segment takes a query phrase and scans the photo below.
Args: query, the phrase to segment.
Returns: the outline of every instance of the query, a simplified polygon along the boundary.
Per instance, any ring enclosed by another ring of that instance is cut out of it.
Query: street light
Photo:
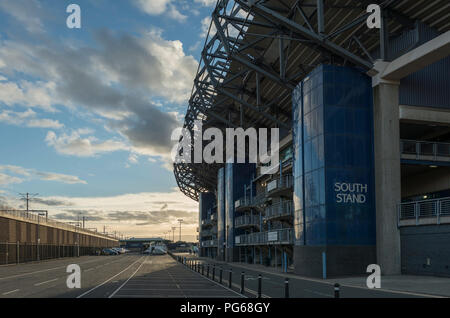
[[[175,242],[174,238],[174,234],[176,227],[172,227],[173,237],[173,242]]]
[[[179,224],[180,222],[179,231],[179,240],[181,243],[181,224],[183,221],[183,219],[178,219]]]

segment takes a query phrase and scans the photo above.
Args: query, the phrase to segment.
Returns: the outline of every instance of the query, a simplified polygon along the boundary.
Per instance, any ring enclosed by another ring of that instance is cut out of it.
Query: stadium
[[[279,128],[279,161],[273,174],[261,174],[262,163],[174,163],[174,172],[180,191],[200,204],[198,233],[201,256],[227,261],[273,266],[282,271],[293,270],[296,274],[313,277],[327,277],[362,274],[370,263],[380,265],[382,274],[408,274],[450,276],[450,172],[450,3],[446,0],[388,0],[384,1],[322,0],[243,1],[219,0],[214,10],[186,113],[184,127],[194,135],[196,121],[201,121],[203,128],[219,128],[225,134],[226,128]],[[369,28],[367,22],[372,13],[366,11],[370,4],[378,4],[380,9],[380,28]]]

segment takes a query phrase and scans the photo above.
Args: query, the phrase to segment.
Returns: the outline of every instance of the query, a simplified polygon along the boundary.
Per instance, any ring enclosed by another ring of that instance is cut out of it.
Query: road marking
[[[58,280],[58,278],[56,278],[51,280],[50,280],[39,283],[34,284],[34,286],[38,286],[48,283]]]
[[[8,292],[3,293],[2,295],[8,295],[19,291],[21,289],[15,289],[17,290],[13,290]]]
[[[88,269],[83,271],[87,272],[93,270],[95,268],[90,268]]]
[[[221,286],[221,287],[238,295],[241,297],[245,298],[249,298],[248,297],[237,292],[227,287],[228,286],[221,285],[217,282],[212,280],[205,276],[204,276],[197,272],[193,270],[186,266],[185,267],[185,268],[199,275],[205,279],[206,279],[211,282],[212,282],[217,285]],[[264,298],[269,298],[268,296],[264,295],[261,296]],[[232,283],[233,286],[236,286],[236,284]],[[248,288],[247,291],[249,291]]]
[[[37,271],[20,274],[15,275],[11,276],[4,277],[0,277],[0,281],[3,280],[25,276],[34,274],[46,272],[63,268],[67,268],[67,265],[69,265],[71,260],[71,259],[75,259],[70,257],[68,264],[61,266],[56,267],[43,270],[39,270]],[[87,260],[89,261],[79,263],[79,265],[90,263],[101,260],[102,259],[95,259],[91,260]],[[27,264],[28,263],[22,263],[21,265]],[[40,263],[32,263],[35,264],[42,264]],[[32,265],[30,262],[29,264]],[[59,259],[54,259],[57,260]]]
[[[100,287],[107,283],[127,270],[131,267],[136,263],[142,259],[144,257],[142,257],[140,258],[131,264],[123,270],[110,278],[102,283],[87,291],[76,297],[77,298],[81,298],[93,291],[99,287]]]
[[[304,291],[311,293],[317,294],[318,295],[325,296],[331,298],[335,297],[332,295],[323,293],[308,289],[304,289]]]
[[[128,281],[137,273],[145,262],[146,261],[143,261],[133,274],[118,288],[107,298],[112,298]]]

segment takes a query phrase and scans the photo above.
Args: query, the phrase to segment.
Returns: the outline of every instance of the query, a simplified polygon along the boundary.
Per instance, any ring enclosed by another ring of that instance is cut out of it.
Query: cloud
[[[72,109],[80,107],[105,121],[108,128],[114,130],[128,140],[130,145],[129,150],[148,156],[160,156],[167,159],[170,155],[171,143],[170,138],[172,130],[181,124],[176,116],[155,105],[152,101],[161,98],[171,105],[179,105],[189,98],[193,79],[198,65],[193,57],[185,55],[182,42],[165,40],[159,30],[154,29],[139,36],[112,32],[107,30],[96,32],[94,37],[96,47],[85,47],[63,46],[59,44],[34,45],[9,41],[0,41],[0,72],[11,75],[22,74],[41,79],[38,83],[0,83],[8,86],[11,93],[0,95],[0,101],[9,105],[21,104],[38,106],[50,108],[53,101]],[[82,149],[81,155],[89,155],[108,152],[112,149],[121,150],[127,147],[115,141],[99,142],[74,135],[63,135],[49,134],[46,141],[61,153],[74,154],[71,148]],[[51,126],[52,122],[32,122],[31,125]],[[39,94],[36,87],[40,88]]]
[[[202,4],[201,5],[206,7],[211,6],[215,6],[217,2],[217,0],[194,0],[195,4],[196,3]]]
[[[41,180],[52,181],[56,181],[67,184],[87,184],[87,182],[80,179],[79,177],[75,176],[68,175],[55,173],[46,172],[42,172],[36,171],[35,174],[40,177]]]
[[[183,22],[186,20],[187,16],[180,13],[176,7],[173,0],[133,0],[134,5],[142,11],[147,14],[152,16],[165,14],[172,19],[177,20]]]
[[[4,122],[4,123],[23,127],[38,128],[46,128],[59,129],[65,126],[58,121],[46,118],[36,118],[37,114],[29,108],[26,112],[16,112],[9,110],[4,110],[0,112],[0,122]]]
[[[57,173],[40,171],[33,169],[29,169],[18,166],[8,165],[0,165],[0,185],[7,185],[13,183],[20,183],[26,180],[31,180],[36,178],[41,180],[48,181],[54,181],[63,183],[68,184],[87,184],[87,182],[83,180],[76,176],[69,175]],[[26,178],[20,178],[13,175],[18,175]],[[9,172],[9,174],[1,173],[2,172]]]
[[[47,145],[53,147],[59,154],[70,155],[80,157],[90,157],[105,153],[107,153],[122,150],[129,150],[129,146],[122,142],[117,140],[98,141],[95,137],[82,137],[78,131],[74,131],[69,135],[64,133],[58,136],[52,130],[47,133],[46,139]]]
[[[206,37],[211,25],[211,34],[214,34],[216,29],[214,24],[211,24],[212,18],[209,16],[205,17],[201,20],[201,27],[202,33],[199,35],[202,37]]]
[[[36,197],[31,200],[35,203],[36,203],[47,206],[68,206],[72,205],[70,202],[62,200],[50,199],[44,199],[37,197]]]
[[[20,183],[23,182],[23,179],[16,177],[15,177],[1,173],[0,174],[0,186],[3,186],[16,183]]]
[[[44,82],[40,81],[36,82],[22,81],[19,83],[8,81],[0,81],[0,102],[5,104],[8,106],[19,105],[29,107],[38,107],[51,112],[55,111],[51,105],[55,102],[56,97],[54,93],[55,88],[55,84],[51,82]]]
[[[39,2],[35,0],[2,0],[0,3],[0,9],[14,18],[18,21],[20,25],[23,25],[26,30],[31,33],[40,33],[44,32],[43,24],[41,18],[43,11],[41,6]]]
[[[86,216],[86,226],[90,228],[95,227],[102,231],[105,223],[109,232],[116,230],[128,235],[145,237],[152,236],[163,236],[171,226],[179,226],[178,219],[183,218],[182,233],[184,239],[195,240],[198,223],[198,203],[188,198],[176,188],[166,192],[149,192],[122,194],[115,196],[93,197],[41,196],[30,201],[33,209],[43,209],[48,210],[50,218],[54,218],[63,221],[77,221],[82,216]],[[6,204],[15,208],[24,202],[15,197],[7,197]]]

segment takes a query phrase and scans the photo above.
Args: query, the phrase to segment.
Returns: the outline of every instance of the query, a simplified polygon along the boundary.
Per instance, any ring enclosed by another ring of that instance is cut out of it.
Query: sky
[[[163,236],[174,226],[178,226],[177,219],[183,218],[182,233],[185,240],[195,240],[198,215],[198,204],[183,195],[177,188],[170,158],[171,147],[170,136],[174,129],[182,124],[202,48],[216,0],[0,0],[0,205],[21,209],[25,207],[19,193],[39,193],[30,203],[30,209],[48,209],[49,217],[65,222],[76,220],[82,216],[87,217],[86,227],[112,232],[116,231],[131,237]],[[69,15],[65,9],[73,3],[81,7],[81,29],[68,28],[66,22]]]

